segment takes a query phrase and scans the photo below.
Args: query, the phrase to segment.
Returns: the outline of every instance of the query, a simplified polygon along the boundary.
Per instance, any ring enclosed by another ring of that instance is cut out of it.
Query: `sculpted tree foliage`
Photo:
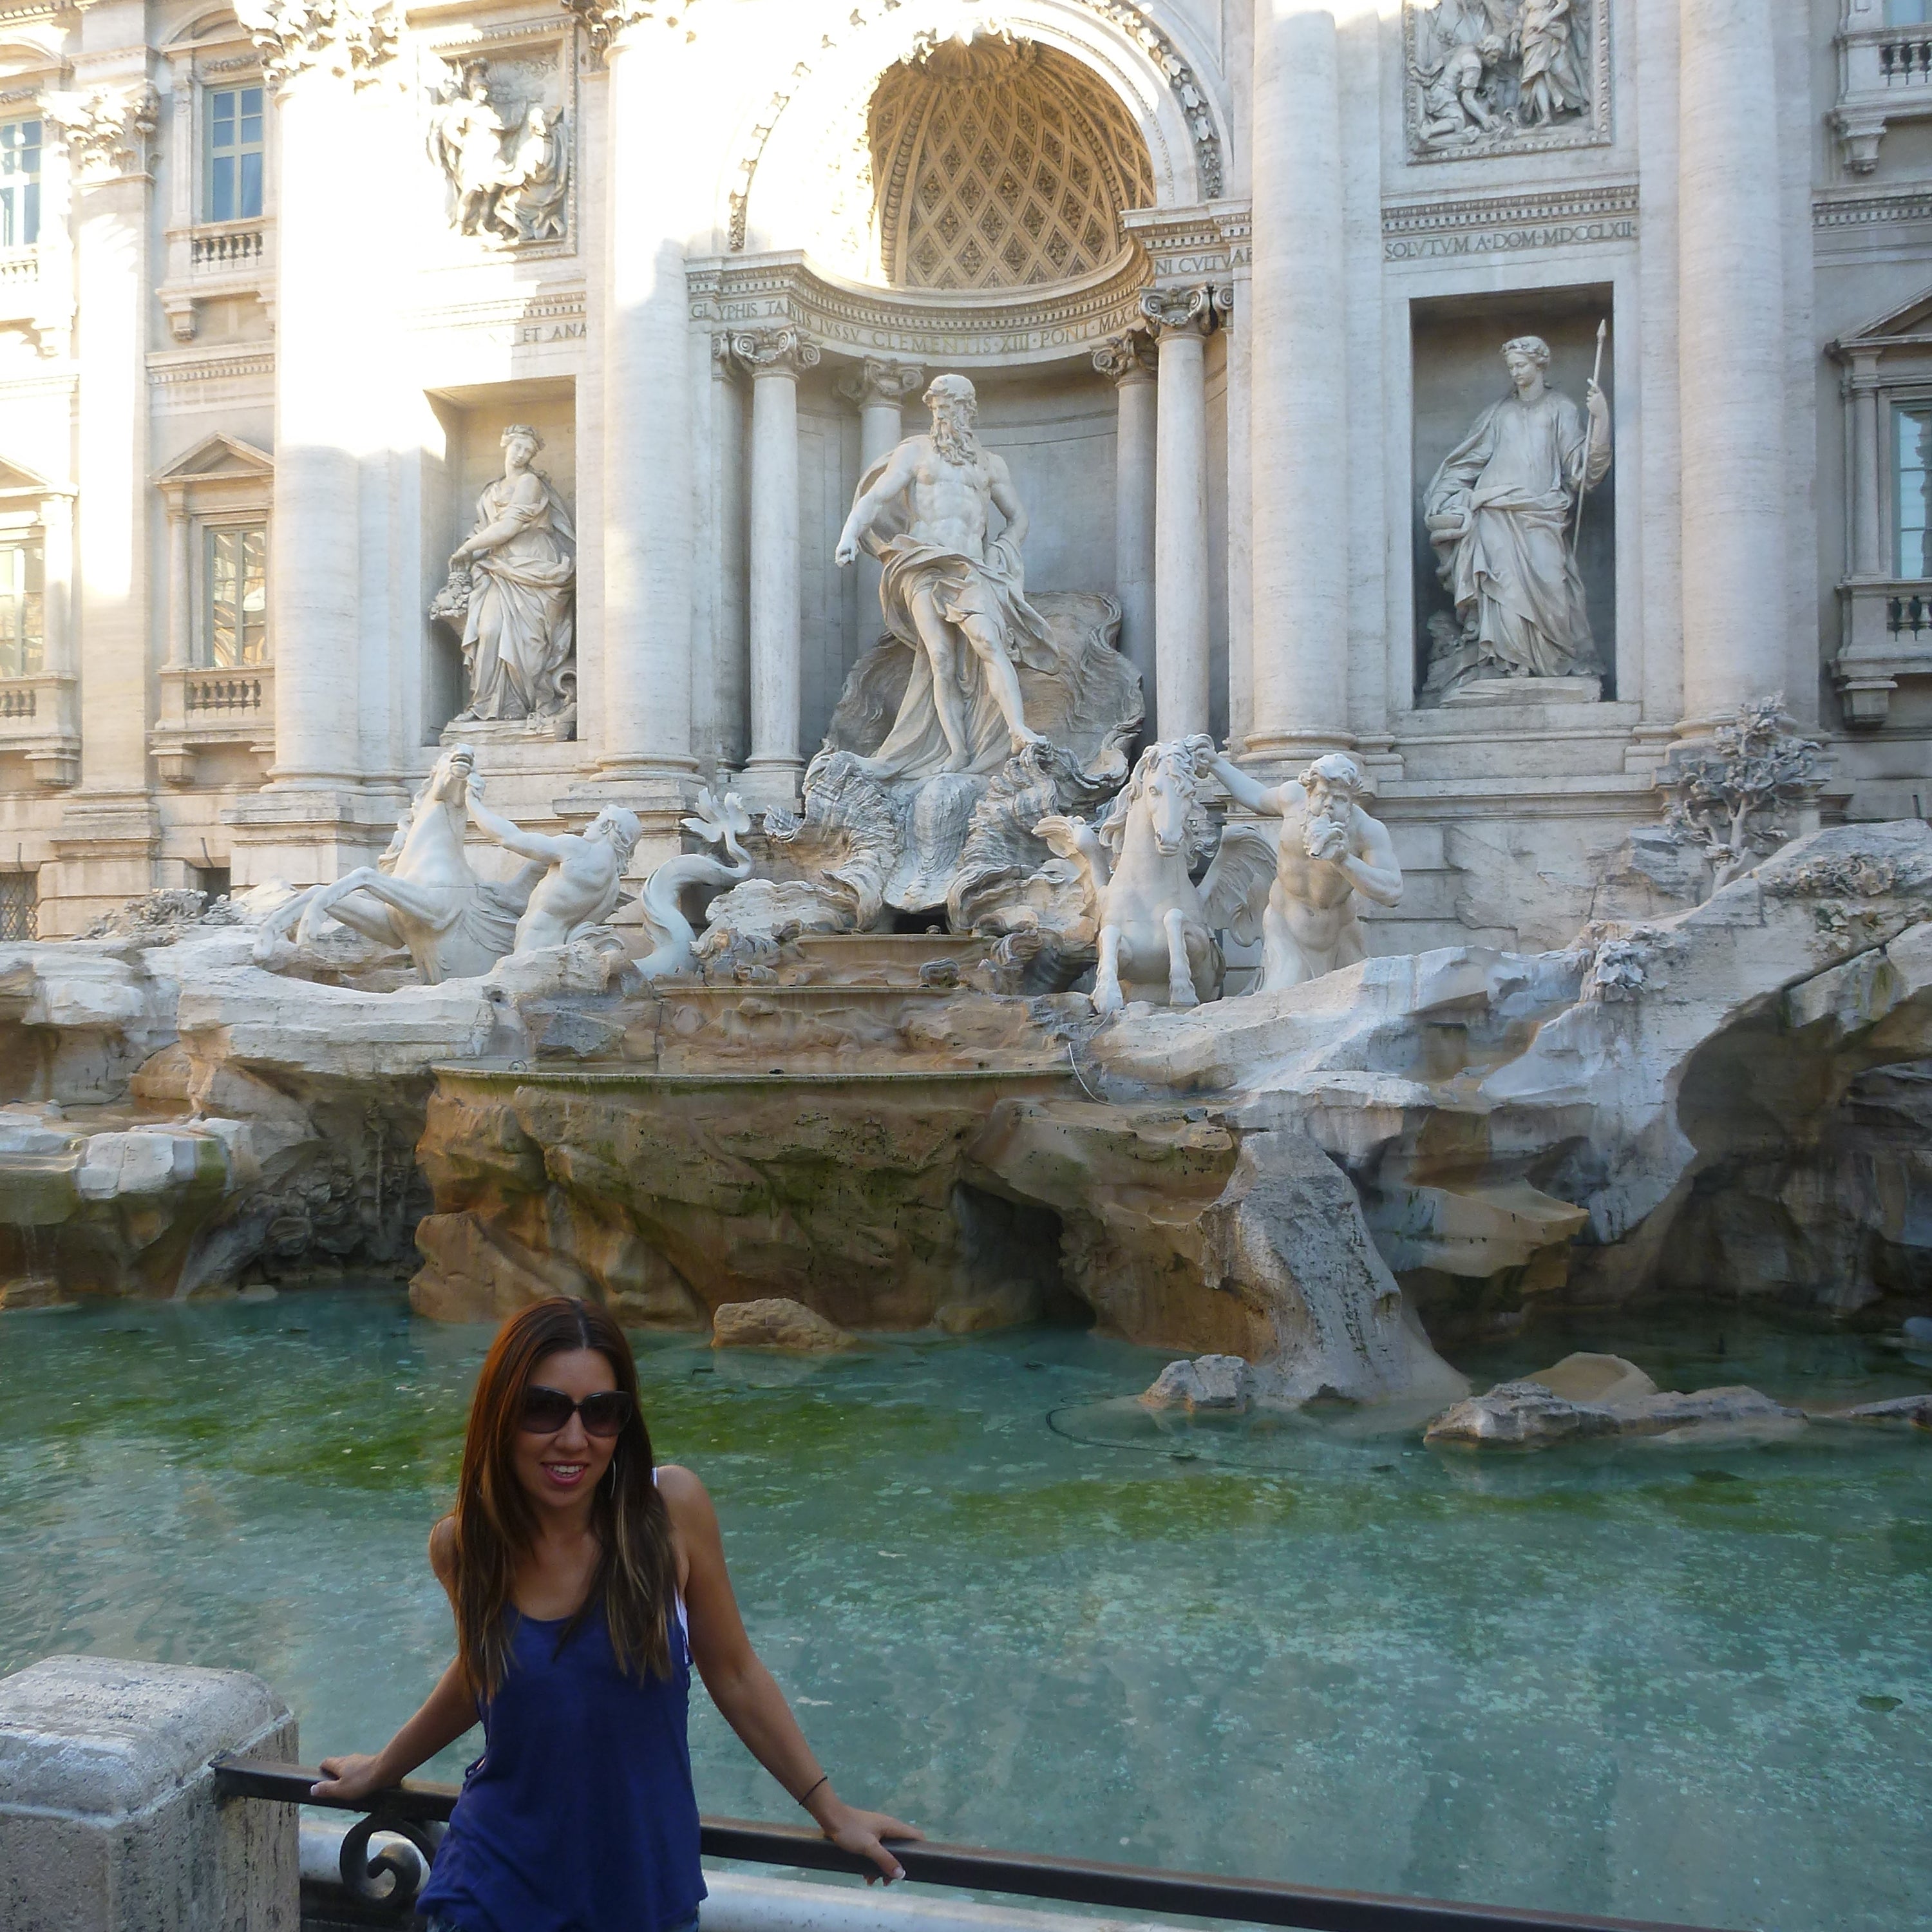
[[[1701,847],[1712,870],[1712,891],[1721,889],[1784,844],[1794,833],[1775,816],[1781,809],[1814,799],[1823,776],[1817,762],[1819,743],[1786,730],[1784,720],[1784,694],[1780,692],[1741,705],[1733,720],[1717,728],[1706,745],[1693,745],[1673,757],[1657,782],[1670,798],[1665,830],[1684,842]]]

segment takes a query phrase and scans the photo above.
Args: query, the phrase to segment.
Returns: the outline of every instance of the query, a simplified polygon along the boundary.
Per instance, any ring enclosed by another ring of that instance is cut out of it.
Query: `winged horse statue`
[[[1099,954],[1093,999],[1096,1012],[1115,1014],[1131,999],[1184,1009],[1218,996],[1222,960],[1214,934],[1234,910],[1203,894],[1191,874],[1214,845],[1213,830],[1203,803],[1214,749],[1211,737],[1199,734],[1144,750],[1124,788],[1094,824],[1059,815],[1039,821],[1034,831],[1057,855],[1074,866],[1085,888]]]
[[[470,791],[476,780],[472,748],[459,745],[444,753],[418,790],[377,867],[356,868],[339,880],[310,889],[290,900],[264,923],[254,950],[257,964],[278,964],[292,932],[297,944],[314,943],[328,917],[379,943],[406,948],[425,983],[484,975],[512,950],[518,922],[548,867],[534,860],[508,882],[497,883],[480,878],[469,864],[464,844]]]

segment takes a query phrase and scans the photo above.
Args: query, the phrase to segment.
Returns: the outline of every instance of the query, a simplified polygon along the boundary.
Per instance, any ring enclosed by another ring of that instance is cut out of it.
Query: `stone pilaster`
[[[275,665],[275,756],[268,785],[230,810],[237,886],[279,877],[298,884],[326,881],[374,859],[394,826],[394,798],[367,790],[362,754],[364,425],[373,408],[370,361],[352,325],[376,301],[370,254],[340,245],[344,171],[367,147],[358,124],[358,90],[381,76],[396,46],[396,23],[386,8],[340,0],[290,4],[244,0],[236,14],[254,39],[276,101],[274,207],[277,226],[276,456],[271,530],[269,642]]]
[[[1219,321],[1214,290],[1204,285],[1187,289],[1148,290],[1142,298],[1142,314],[1158,343],[1157,416],[1154,533],[1154,718],[1160,736],[1171,739],[1209,730],[1210,712],[1205,340]]]
[[[1678,70],[1678,352],[1681,422],[1684,682],[1682,734],[1697,736],[1744,701],[1785,688],[1784,502],[1787,482],[1779,118],[1766,105],[1778,99],[1774,27],[1779,0],[1681,0]]]
[[[1346,334],[1339,56],[1333,0],[1255,0],[1252,113],[1253,194],[1250,364],[1252,426],[1252,724],[1246,754],[1272,766],[1297,763],[1308,753],[1348,744]]]
[[[1156,540],[1157,394],[1153,336],[1145,330],[1136,330],[1107,341],[1092,352],[1095,369],[1114,382],[1117,395],[1115,594],[1123,610],[1120,650],[1139,673],[1148,710],[1146,731],[1150,739],[1160,735],[1154,642],[1155,558]]]
[[[704,218],[690,161],[692,128],[708,110],[685,68],[692,6],[654,0],[569,0],[569,10],[584,22],[608,70],[602,444],[604,503],[603,684],[600,716],[594,721],[599,796],[621,798],[646,820],[638,865],[675,847],[676,821],[695,778],[691,662],[695,590],[694,466],[686,261],[689,238]]]
[[[862,478],[904,439],[904,404],[924,388],[925,371],[917,365],[867,358],[843,374],[835,385],[837,394],[859,407],[860,419],[860,474]],[[880,634],[882,622],[880,588],[884,567],[862,549],[857,561],[859,645],[861,652]]]
[[[782,327],[733,335],[731,355],[752,378],[752,407],[750,504],[749,610],[751,748],[738,788],[753,809],[795,808],[804,766],[800,747],[802,682],[797,382],[800,372],[819,363],[822,352],[794,328]]]
[[[46,96],[45,119],[60,132],[72,181],[76,297],[83,324],[77,340],[77,541],[84,567],[71,608],[73,664],[80,676],[80,777],[53,842],[56,862],[43,872],[44,932],[62,934],[152,886],[160,829],[147,794],[148,536],[146,308],[140,292],[148,286],[152,142],[158,113],[156,92],[143,74]]]

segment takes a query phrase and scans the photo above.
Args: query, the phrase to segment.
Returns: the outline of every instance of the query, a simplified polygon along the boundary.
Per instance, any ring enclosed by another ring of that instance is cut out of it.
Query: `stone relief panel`
[[[452,231],[494,249],[554,250],[567,247],[574,239],[574,72],[567,42],[550,40],[440,52],[426,80],[426,152],[446,183],[445,212]]]
[[[1412,309],[1417,705],[1422,706],[1592,702],[1615,692],[1615,515],[1610,478],[1613,458],[1608,290],[1589,289],[1418,302]]]
[[[1412,160],[1445,160],[1597,144],[1610,139],[1609,0],[1406,0],[1404,13],[1406,125],[1408,152]]]

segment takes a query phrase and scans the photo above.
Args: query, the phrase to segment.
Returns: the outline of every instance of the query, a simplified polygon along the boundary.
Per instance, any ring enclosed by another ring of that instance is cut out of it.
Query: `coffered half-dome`
[[[1106,266],[1124,252],[1121,212],[1154,202],[1154,173],[1145,144],[1126,109],[1098,77],[1064,53],[1028,42],[983,37],[966,46],[952,41],[894,67],[873,94],[868,122],[879,252],[887,280],[898,286],[951,290],[1018,287],[1071,280]]]

